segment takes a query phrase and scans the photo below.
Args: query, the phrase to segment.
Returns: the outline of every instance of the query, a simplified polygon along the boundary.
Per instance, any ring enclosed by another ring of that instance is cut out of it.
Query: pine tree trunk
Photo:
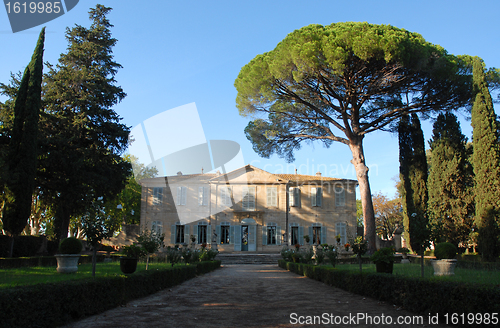
[[[368,176],[369,168],[366,166],[362,143],[363,136],[349,140],[351,141],[349,146],[353,156],[351,163],[354,165],[360,190],[360,196],[362,204],[364,228],[364,238],[368,244],[368,254],[372,254],[376,249],[376,242],[375,240],[376,236],[374,212],[371,193]]]

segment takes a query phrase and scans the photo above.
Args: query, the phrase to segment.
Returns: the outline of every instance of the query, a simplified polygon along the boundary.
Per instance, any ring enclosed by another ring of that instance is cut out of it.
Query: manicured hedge
[[[69,281],[60,283],[42,284],[31,286],[25,286],[0,290],[0,322],[2,327],[56,327],[87,316],[97,314],[124,304],[134,299],[147,296],[166,288],[174,286],[194,277],[198,274],[203,274],[214,270],[220,266],[220,260],[210,262],[201,262],[196,265],[178,266],[161,270],[151,270],[139,272],[128,276],[104,277],[97,277],[93,279]]]
[[[0,258],[0,268],[14,268],[25,267],[48,266],[57,266],[57,259],[53,256],[44,256],[42,257],[31,257],[9,258]],[[81,255],[79,260],[79,264],[92,263],[92,255]],[[106,255],[97,255],[97,262],[103,262]]]
[[[389,274],[361,273],[353,271],[337,270],[333,268],[294,263],[279,260],[279,266],[288,270],[322,282],[328,285],[344,289],[350,292],[399,305],[410,311],[418,313],[429,313],[443,315],[447,313],[500,313],[500,288],[464,283],[436,281],[414,278],[408,278]]]

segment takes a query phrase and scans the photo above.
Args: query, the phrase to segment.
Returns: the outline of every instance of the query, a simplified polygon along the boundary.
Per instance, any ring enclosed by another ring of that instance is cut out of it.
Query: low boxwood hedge
[[[466,283],[435,281],[416,278],[410,278],[387,274],[367,273],[361,273],[354,271],[337,270],[330,267],[318,266],[288,262],[279,259],[279,266],[293,272],[322,282],[328,285],[344,289],[350,292],[399,305],[410,311],[418,313],[437,313],[441,316],[447,313],[500,313],[500,288],[496,286],[488,286]]]
[[[42,284],[31,286],[24,286],[0,290],[0,321],[2,327],[56,327],[87,316],[97,314],[124,304],[134,299],[147,296],[163,289],[177,285],[200,274],[212,271],[219,267],[221,262],[217,261],[201,262],[196,265],[180,266],[158,270],[143,271],[127,276],[105,277],[96,277],[95,279],[68,281],[59,283]]]

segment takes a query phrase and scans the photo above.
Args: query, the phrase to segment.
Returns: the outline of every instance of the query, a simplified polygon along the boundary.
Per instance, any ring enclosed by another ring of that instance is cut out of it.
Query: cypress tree
[[[423,258],[425,248],[426,248],[429,236],[427,213],[427,203],[428,199],[427,186],[427,161],[425,151],[425,142],[419,119],[416,114],[411,114],[411,122],[407,116],[402,118],[400,122],[399,129],[400,165],[400,175],[402,183],[403,222],[405,230],[404,234],[405,239],[412,250],[420,253],[422,260],[422,276],[424,275]]]
[[[38,41],[30,62],[24,72],[14,104],[14,120],[7,152],[6,164],[7,168],[6,191],[7,197],[3,212],[4,229],[12,235],[19,235],[24,229],[31,212],[32,197],[35,185],[36,167],[38,153],[37,151],[38,125],[41,107],[41,89],[43,70],[43,56],[45,33],[44,27],[39,36]]]
[[[439,242],[444,241],[452,243],[456,246],[463,245],[468,245],[472,229],[474,212],[473,185],[473,174],[466,149],[467,139],[462,133],[456,116],[451,113],[445,113],[438,116],[433,126],[433,135],[430,141],[431,153],[429,176],[428,180],[429,198],[429,211],[431,219],[434,240]]]
[[[475,218],[475,223],[478,229],[478,247],[484,259],[488,261],[494,261],[498,257],[499,251],[499,222],[500,200],[500,153],[498,129],[498,124],[494,110],[492,100],[485,77],[484,70],[484,63],[476,56],[473,63],[473,85],[475,98],[471,114],[471,122],[473,129],[473,162],[475,182],[474,188],[476,205]]]

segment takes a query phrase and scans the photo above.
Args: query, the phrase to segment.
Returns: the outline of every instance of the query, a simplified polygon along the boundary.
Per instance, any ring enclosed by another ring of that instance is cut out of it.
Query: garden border
[[[279,260],[277,265],[287,270],[322,282],[328,285],[340,288],[353,293],[398,305],[412,312],[437,314],[441,316],[454,313],[463,314],[474,313],[500,313],[500,288],[496,286],[486,286],[477,284],[439,281],[434,281],[418,278],[409,278],[387,274],[353,272],[342,270],[337,270],[332,267],[317,266],[290,262]]]
[[[84,317],[97,314],[124,304],[134,299],[147,296],[163,289],[171,287],[202,274],[212,271],[220,267],[221,260],[206,262],[201,262],[195,265],[184,265],[158,270],[152,270],[139,272],[132,275],[111,277],[99,277],[82,280],[74,280],[56,283],[51,283],[9,288],[0,290],[0,321],[3,327],[54,327],[63,325]]]

